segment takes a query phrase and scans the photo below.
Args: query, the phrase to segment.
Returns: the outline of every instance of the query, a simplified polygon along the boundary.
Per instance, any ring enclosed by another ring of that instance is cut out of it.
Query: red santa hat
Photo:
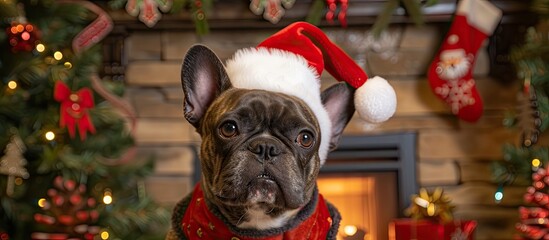
[[[354,101],[356,109],[362,119],[372,123],[380,123],[390,118],[396,110],[396,95],[393,89],[385,79],[378,77],[369,79],[363,69],[356,64],[344,51],[337,46],[317,27],[305,22],[295,22],[265,40],[255,48],[241,49],[227,62],[226,67],[230,79],[234,87],[249,89],[259,89],[283,93],[298,97],[308,104],[317,117],[321,130],[321,140],[319,152],[321,162],[324,163],[329,149],[329,141],[331,137],[331,123],[327,113],[322,104],[320,93],[321,88],[320,77],[324,68],[338,81],[344,81],[356,89]]]

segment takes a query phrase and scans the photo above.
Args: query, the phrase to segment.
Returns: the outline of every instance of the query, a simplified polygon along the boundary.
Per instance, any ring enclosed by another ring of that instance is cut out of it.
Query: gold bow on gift
[[[415,194],[411,197],[412,202],[410,206],[406,209],[405,214],[415,219],[422,219],[426,218],[428,219],[437,220],[442,223],[446,223],[453,220],[453,215],[452,211],[456,207],[450,203],[450,199],[446,196],[441,188],[436,188],[432,193],[428,191],[424,188],[420,188],[419,195]]]

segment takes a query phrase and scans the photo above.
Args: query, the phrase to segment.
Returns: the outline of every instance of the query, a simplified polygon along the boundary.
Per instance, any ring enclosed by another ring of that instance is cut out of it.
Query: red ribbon
[[[54,98],[61,103],[60,114],[60,127],[67,127],[71,138],[75,138],[75,126],[79,127],[78,128],[81,140],[85,140],[87,132],[95,133],[95,128],[91,121],[87,110],[94,107],[93,96],[91,90],[87,88],[83,88],[76,92],[72,92],[65,83],[57,80],[54,91]]]

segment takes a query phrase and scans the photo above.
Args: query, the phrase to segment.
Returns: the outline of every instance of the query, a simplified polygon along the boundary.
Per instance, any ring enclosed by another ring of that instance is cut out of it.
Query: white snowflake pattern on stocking
[[[466,106],[475,104],[475,100],[472,94],[472,90],[475,85],[475,80],[471,79],[467,81],[463,80],[450,80],[445,84],[440,87],[435,88],[435,92],[445,98],[447,103],[451,106],[452,113],[457,114],[461,108]]]

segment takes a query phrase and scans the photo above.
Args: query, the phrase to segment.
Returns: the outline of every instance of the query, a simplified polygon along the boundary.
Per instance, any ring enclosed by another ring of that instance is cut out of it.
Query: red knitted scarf
[[[319,193],[317,206],[312,214],[300,224],[291,230],[278,235],[261,238],[255,238],[239,236],[231,232],[224,222],[209,211],[204,199],[203,192],[199,184],[197,184],[193,192],[192,198],[181,222],[181,229],[187,238],[191,240],[197,239],[206,240],[217,240],[221,239],[234,240],[325,240],[332,224],[332,219],[325,201]]]

